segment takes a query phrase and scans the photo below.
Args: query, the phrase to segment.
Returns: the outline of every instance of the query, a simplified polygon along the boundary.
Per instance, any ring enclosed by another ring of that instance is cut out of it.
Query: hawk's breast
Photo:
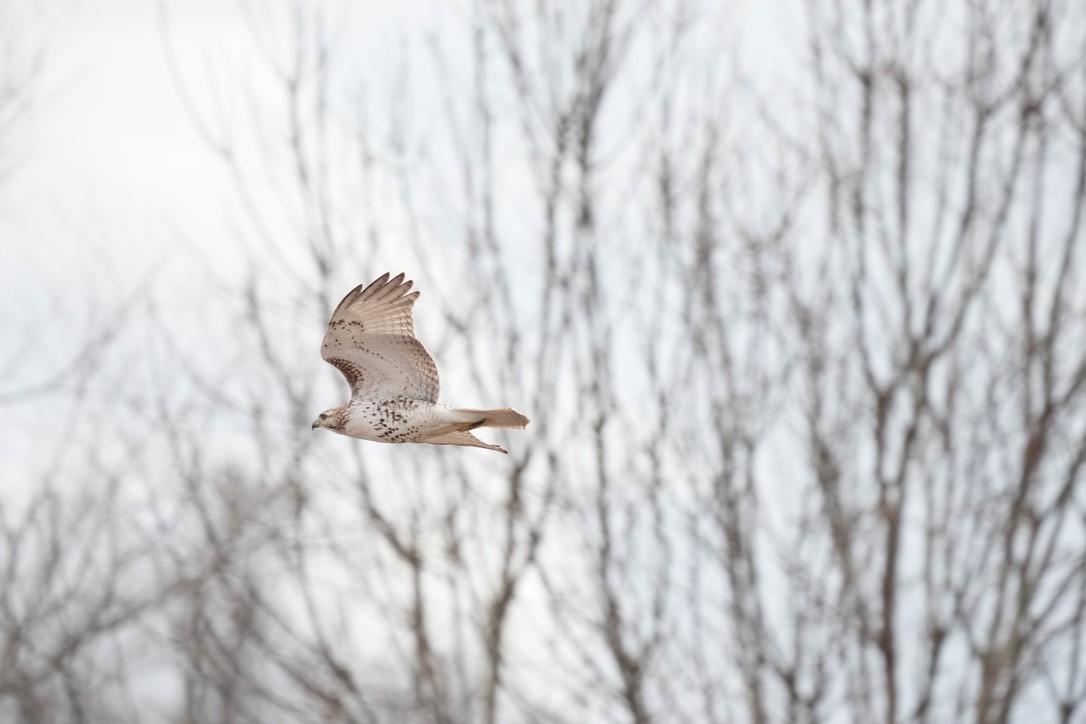
[[[437,413],[437,406],[433,403],[406,397],[398,397],[385,400],[362,400],[351,404],[348,409],[348,418],[343,432],[349,436],[372,441],[395,443],[410,442],[422,442],[432,435],[437,428],[446,424]]]

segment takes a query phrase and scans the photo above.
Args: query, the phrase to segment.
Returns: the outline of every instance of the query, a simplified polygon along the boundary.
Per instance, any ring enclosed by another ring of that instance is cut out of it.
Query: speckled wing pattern
[[[351,388],[353,403],[361,400],[386,400],[402,396],[436,403],[440,386],[438,373],[434,360],[414,335],[412,311],[418,292],[409,293],[414,282],[405,280],[402,273],[392,278],[386,273],[368,285],[360,285],[347,294],[332,314],[322,345],[322,358],[340,370]]]

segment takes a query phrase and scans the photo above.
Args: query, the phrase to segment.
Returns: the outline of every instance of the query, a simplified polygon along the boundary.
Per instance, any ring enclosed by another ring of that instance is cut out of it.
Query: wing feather
[[[386,398],[401,395],[433,402],[437,400],[440,383],[434,360],[414,335],[412,311],[418,292],[409,293],[414,282],[405,280],[402,273],[392,278],[386,273],[368,285],[360,285],[347,294],[333,312],[322,345],[322,358],[341,371],[352,390],[352,399],[358,397]]]

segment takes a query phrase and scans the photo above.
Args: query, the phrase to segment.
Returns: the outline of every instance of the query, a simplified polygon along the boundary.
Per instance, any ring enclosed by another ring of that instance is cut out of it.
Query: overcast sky
[[[33,22],[34,33],[50,37],[46,71],[33,112],[13,139],[20,162],[0,193],[0,235],[15,240],[16,264],[4,266],[15,281],[39,274],[45,265],[51,278],[74,258],[78,264],[102,262],[101,254],[132,264],[133,258],[148,262],[173,247],[172,232],[180,229],[211,249],[222,250],[230,208],[230,190],[222,166],[199,137],[181,101],[167,61],[157,4],[148,0],[78,0]],[[170,37],[182,73],[197,97],[207,97],[207,65],[219,48],[228,47],[240,58],[250,49],[248,31],[237,4],[200,0],[168,5]],[[371,31],[406,22],[406,4],[361,3],[369,21],[358,28]],[[63,249],[65,260],[53,258]]]
[[[43,259],[48,250],[72,251],[72,232],[108,238],[108,247],[122,251],[127,261],[134,242],[143,252],[170,244],[167,229],[176,224],[197,238],[225,233],[230,189],[222,167],[201,141],[181,101],[167,61],[160,21],[163,5],[169,18],[170,38],[181,70],[195,97],[209,97],[207,65],[223,59],[222,48],[230,48],[230,62],[243,63],[253,50],[241,3],[201,0],[160,4],[151,0],[52,0],[47,4],[25,3],[15,20],[32,31],[19,33],[28,41],[40,36],[49,39],[45,80],[38,84],[35,108],[13,140],[20,163],[0,190],[0,235],[18,242],[4,245],[17,250],[17,264],[4,266],[4,274],[25,279],[26,272],[48,264],[54,274],[56,259]],[[413,1],[392,3],[364,0],[350,3],[351,27],[346,50],[372,62],[398,36],[422,36],[442,23],[432,16],[433,4]],[[758,53],[760,66],[776,55],[766,52],[766,43],[780,40],[767,27],[781,28],[781,4],[770,10],[763,4],[731,3],[730,17],[741,9],[748,47]],[[270,87],[249,89],[254,94],[277,92]],[[3,0],[18,6],[23,0]],[[448,13],[460,12],[450,3]]]

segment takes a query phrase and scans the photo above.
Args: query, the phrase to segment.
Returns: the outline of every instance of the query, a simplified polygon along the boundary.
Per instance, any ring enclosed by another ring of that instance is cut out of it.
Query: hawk
[[[406,281],[403,273],[392,278],[387,272],[367,286],[360,285],[347,294],[333,312],[322,345],[322,358],[342,372],[351,390],[349,403],[320,413],[311,428],[324,428],[353,438],[388,443],[423,443],[470,446],[507,453],[505,449],[479,440],[470,431],[478,427],[511,428],[519,429],[527,426],[529,418],[511,409],[477,409],[453,408],[438,404],[439,378],[434,360],[414,335],[412,307],[420,292],[409,293],[414,282]]]

